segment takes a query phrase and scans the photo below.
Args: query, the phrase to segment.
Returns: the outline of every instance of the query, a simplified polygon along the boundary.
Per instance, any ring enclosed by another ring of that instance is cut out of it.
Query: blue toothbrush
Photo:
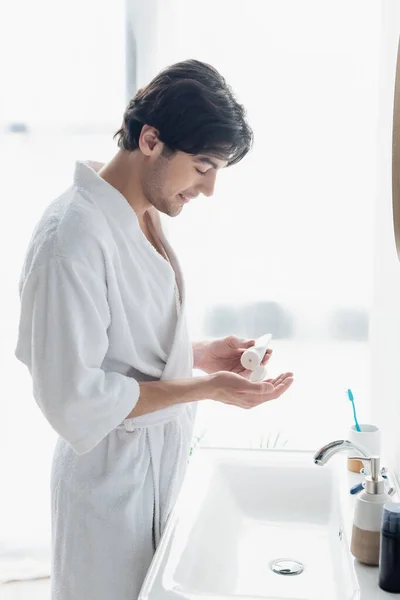
[[[349,388],[347,391],[348,397],[351,403],[352,403],[353,413],[356,429],[359,432],[361,432],[361,429],[358,422],[357,418],[355,405],[354,398],[352,391]]]

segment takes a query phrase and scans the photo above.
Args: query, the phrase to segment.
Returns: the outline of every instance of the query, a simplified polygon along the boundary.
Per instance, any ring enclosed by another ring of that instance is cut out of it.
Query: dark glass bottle
[[[393,593],[400,593],[400,503],[389,503],[384,505],[382,520],[380,546],[379,584],[379,587],[385,591]]]

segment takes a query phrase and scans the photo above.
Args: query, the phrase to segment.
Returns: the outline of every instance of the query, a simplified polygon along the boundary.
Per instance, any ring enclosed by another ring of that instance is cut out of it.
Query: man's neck
[[[126,199],[136,214],[142,227],[144,221],[144,216],[151,206],[144,196],[140,181],[139,175],[141,167],[140,163],[141,159],[140,153],[120,150],[111,161],[102,167],[98,172],[99,176],[101,177],[121,193]]]

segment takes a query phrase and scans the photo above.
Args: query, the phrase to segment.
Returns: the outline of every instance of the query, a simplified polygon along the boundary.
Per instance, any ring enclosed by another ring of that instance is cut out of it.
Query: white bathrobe
[[[52,506],[52,600],[132,600],[136,599],[182,482],[188,461],[196,404],[181,404],[133,419],[126,419],[138,400],[140,381],[167,380],[192,377],[193,355],[186,324],[184,286],[179,266],[171,248],[163,235],[157,211],[153,213],[152,220],[167,253],[169,262],[156,251],[141,231],[136,215],[124,197],[85,163],[77,163],[73,186],[49,207],[35,230],[28,251],[21,279],[21,318],[16,356],[31,370],[35,398],[44,415],[60,437],[55,450],[51,482]]]

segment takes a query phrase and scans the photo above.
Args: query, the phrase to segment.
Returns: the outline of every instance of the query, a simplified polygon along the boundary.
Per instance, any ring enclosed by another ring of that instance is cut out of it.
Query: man
[[[243,112],[221,75],[210,66],[191,59],[166,69],[135,95],[125,111],[122,128],[117,132],[119,151],[111,161],[100,168],[77,162],[73,186],[48,207],[32,236],[21,278],[21,318],[16,355],[31,371],[35,399],[59,438],[54,455],[51,484],[52,498],[52,600],[134,600],[139,591],[182,482],[188,458],[197,402],[207,398],[248,409],[280,396],[293,383],[291,372],[267,382],[251,383],[240,363],[241,353],[255,342],[232,338],[191,344],[187,330],[185,290],[179,264],[161,228],[159,213],[175,216],[199,194],[212,195],[218,171],[242,159],[251,147],[252,135]],[[205,372],[203,377],[192,378],[193,366]]]

